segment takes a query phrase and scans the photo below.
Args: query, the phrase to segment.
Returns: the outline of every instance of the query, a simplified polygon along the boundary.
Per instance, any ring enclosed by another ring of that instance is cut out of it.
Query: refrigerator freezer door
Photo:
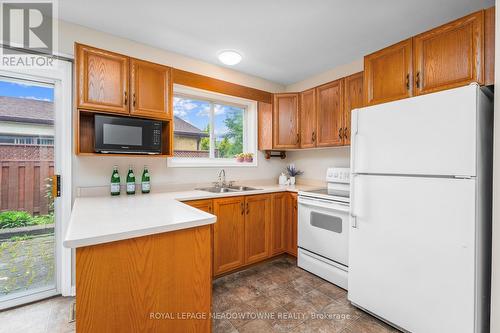
[[[476,176],[476,103],[479,90],[476,84],[464,87],[416,97],[355,110],[352,117],[352,159],[351,168],[353,173],[369,173],[409,175],[423,175]]]
[[[355,228],[351,227],[349,252],[348,297],[351,302],[406,330],[416,333],[474,333],[474,313],[475,295],[474,291],[475,219],[475,179],[467,179],[359,175],[354,177],[352,185],[354,205],[350,207],[356,219]]]

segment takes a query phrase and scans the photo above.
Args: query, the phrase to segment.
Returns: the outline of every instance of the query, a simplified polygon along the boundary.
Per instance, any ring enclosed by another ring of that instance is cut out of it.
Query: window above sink
[[[174,84],[174,157],[168,158],[167,166],[172,167],[221,167],[225,166],[236,167],[257,167],[257,102],[232,96],[215,93]],[[254,153],[254,158],[253,162],[238,163],[233,155],[240,153]]]

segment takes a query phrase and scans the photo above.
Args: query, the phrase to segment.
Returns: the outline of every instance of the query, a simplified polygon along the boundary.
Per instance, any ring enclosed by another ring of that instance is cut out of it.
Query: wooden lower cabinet
[[[286,251],[287,243],[286,231],[287,221],[287,201],[288,193],[284,192],[272,194],[272,211],[273,209],[272,217],[270,237],[271,243],[271,255],[279,254]]]
[[[77,248],[76,254],[76,333],[97,332],[211,332],[211,285],[210,226],[199,227]],[[182,313],[203,314],[204,318],[174,318],[170,319],[150,317],[156,313]]]
[[[276,193],[201,200],[185,201],[186,204],[217,216],[217,222],[210,227],[212,235],[212,250],[213,276],[217,276],[266,259],[279,254],[288,253],[297,256],[297,193],[280,192]]]
[[[298,246],[298,216],[297,197],[297,193],[287,193],[288,197],[287,204],[287,213],[288,211],[287,220],[287,247],[286,252],[292,255],[297,256]]]
[[[269,255],[269,230],[271,222],[271,207],[272,195],[268,194],[261,195],[245,196],[245,264],[249,264],[266,259]]]
[[[213,212],[213,200],[209,199],[205,199],[207,200],[198,200],[186,201],[185,203],[193,207],[212,214]]]
[[[213,214],[217,216],[217,220],[213,227],[213,240],[214,244],[213,253],[213,274],[217,275],[235,269],[245,264],[245,196],[239,196],[237,197],[231,197],[216,199],[213,200],[213,204],[214,210]]]

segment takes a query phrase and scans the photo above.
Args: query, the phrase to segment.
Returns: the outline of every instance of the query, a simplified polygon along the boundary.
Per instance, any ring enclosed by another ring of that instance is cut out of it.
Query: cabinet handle
[[[300,136],[297,132],[296,139],[296,144],[299,144],[300,140]]]
[[[250,204],[246,203],[246,213],[248,216],[249,212],[249,205]]]
[[[420,88],[420,72],[417,72],[416,77],[416,87],[419,88]]]
[[[127,105],[128,104],[128,100],[127,93],[125,90],[124,95],[124,104]]]
[[[244,207],[244,203],[242,203],[244,202],[240,203],[241,211],[241,215],[244,215],[245,210]]]
[[[342,139],[342,128],[339,128],[339,139]]]
[[[313,130],[312,137],[312,142],[314,143],[316,140],[316,134]]]
[[[406,87],[408,91],[410,88],[409,73],[406,75]]]
[[[348,137],[348,129],[346,126],[344,129],[344,137],[347,141]]]
[[[137,94],[133,93],[133,105],[134,109],[136,105],[136,95]]]

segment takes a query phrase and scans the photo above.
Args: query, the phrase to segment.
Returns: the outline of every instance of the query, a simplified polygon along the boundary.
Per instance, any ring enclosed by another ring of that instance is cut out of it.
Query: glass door
[[[11,76],[0,76],[0,264],[0,309],[46,297],[56,294],[58,277],[55,207],[52,192],[52,177],[54,173],[56,160],[55,155],[55,83],[46,82]]]

